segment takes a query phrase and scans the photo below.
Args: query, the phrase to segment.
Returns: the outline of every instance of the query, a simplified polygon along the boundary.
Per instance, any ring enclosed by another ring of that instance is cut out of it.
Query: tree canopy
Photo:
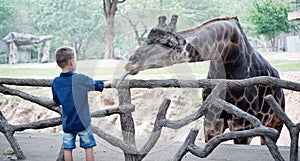
[[[288,20],[288,14],[291,10],[287,4],[282,1],[276,0],[264,0],[262,1],[255,1],[253,4],[253,8],[249,10],[249,12],[248,16],[250,21],[253,25],[253,28],[254,34],[259,35],[263,35],[268,40],[272,40],[273,48],[274,46],[274,38],[284,31],[285,33],[289,32],[296,27]]]
[[[13,27],[13,23],[16,15],[15,14],[15,8],[12,6],[13,5],[5,0],[0,0],[0,23],[0,38],[4,38],[10,31],[11,33],[11,31]]]
[[[35,14],[30,14],[35,23],[35,27],[36,31],[42,35],[51,33],[50,34],[54,36],[56,40],[60,42],[60,45],[66,45],[73,46],[75,49],[79,58],[84,58],[84,54],[81,48],[85,40],[90,36],[100,23],[103,19],[102,15],[99,9],[101,5],[98,1],[76,0],[67,0],[69,1],[61,0],[55,0],[57,1],[49,0],[45,0],[41,1],[32,1],[35,10]]]

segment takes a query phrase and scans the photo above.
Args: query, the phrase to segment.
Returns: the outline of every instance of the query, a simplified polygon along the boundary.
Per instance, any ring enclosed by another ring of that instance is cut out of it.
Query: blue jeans
[[[76,140],[76,136],[78,135],[80,139],[80,147],[85,148],[91,148],[95,146],[96,146],[96,142],[94,137],[93,134],[91,125],[89,126],[88,126],[86,130],[76,133],[64,133],[63,136],[63,148],[66,150],[71,150],[76,148],[76,143],[75,145]]]

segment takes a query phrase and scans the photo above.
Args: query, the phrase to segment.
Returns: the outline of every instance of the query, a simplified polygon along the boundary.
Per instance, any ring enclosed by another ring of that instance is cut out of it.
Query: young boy
[[[78,74],[74,73],[76,66],[76,54],[74,49],[70,47],[60,47],[55,51],[57,65],[62,69],[60,76],[55,78],[52,83],[52,90],[53,98],[54,102],[58,105],[62,105],[62,125],[64,133],[63,136],[63,143],[64,155],[65,161],[72,161],[72,150],[76,148],[75,142],[77,134],[80,138],[80,147],[84,148],[86,156],[86,161],[94,161],[94,153],[93,148],[96,144],[90,123],[91,123],[91,119],[88,101],[88,91],[103,91],[104,87],[108,87],[112,85],[112,81],[95,81],[87,76],[82,74]]]

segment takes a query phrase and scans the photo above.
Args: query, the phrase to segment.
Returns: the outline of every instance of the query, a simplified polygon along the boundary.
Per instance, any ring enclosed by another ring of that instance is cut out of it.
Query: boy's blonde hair
[[[66,46],[65,46],[58,48],[55,52],[56,57],[56,61],[57,65],[61,68],[63,68],[69,64],[69,60],[74,59],[75,59],[76,55],[74,48]]]

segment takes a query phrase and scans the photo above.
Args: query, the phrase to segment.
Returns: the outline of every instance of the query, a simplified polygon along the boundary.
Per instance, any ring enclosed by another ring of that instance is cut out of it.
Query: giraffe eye
[[[161,39],[161,44],[169,44],[169,39],[167,38],[163,38],[165,39]]]
[[[145,40],[146,45],[147,44],[151,44],[155,42],[154,41],[150,39],[149,39]]]
[[[171,36],[170,35],[167,39],[168,42],[167,43],[168,46],[172,48],[176,46],[177,46],[177,42],[175,38]]]
[[[131,56],[130,55],[129,61],[132,61],[134,63],[138,61],[140,57],[140,55],[139,54],[135,54]]]

